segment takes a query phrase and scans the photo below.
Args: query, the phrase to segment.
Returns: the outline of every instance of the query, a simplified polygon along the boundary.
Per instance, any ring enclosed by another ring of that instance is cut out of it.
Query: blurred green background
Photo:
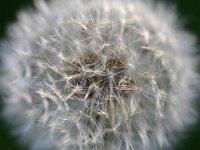
[[[200,0],[162,0],[166,2],[172,4],[176,7],[179,14],[179,18],[180,18],[185,21],[184,22],[184,27],[195,35],[196,35],[198,39],[197,43],[200,50],[200,1]],[[6,28],[7,25],[11,23],[16,21],[16,15],[18,11],[22,8],[25,8],[33,5],[32,0],[0,0],[0,39],[5,38]],[[200,119],[199,117],[199,122],[194,126],[186,133],[185,132],[185,137],[181,139],[179,143],[175,145],[176,149],[177,150],[200,150]],[[8,125],[1,119],[0,120],[0,150],[27,150],[27,148],[23,147],[20,146],[17,141],[17,137],[13,138],[15,137],[10,136],[9,131]],[[200,111],[200,103],[198,102],[197,105],[197,109],[198,107]],[[200,51],[199,49],[196,55],[200,55]],[[0,101],[0,110],[2,106],[1,100]],[[198,101],[200,101],[200,97],[199,99]],[[162,1],[158,0],[156,1]]]

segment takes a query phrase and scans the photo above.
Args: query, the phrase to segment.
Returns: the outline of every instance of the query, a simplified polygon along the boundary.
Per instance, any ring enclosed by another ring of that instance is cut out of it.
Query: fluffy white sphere
[[[162,5],[151,1],[143,0],[54,0],[48,1],[42,0],[36,0],[36,11],[22,11],[18,16],[18,21],[9,28],[7,41],[2,42],[3,76],[1,77],[2,89],[6,95],[4,99],[4,117],[17,126],[15,132],[21,134],[24,142],[30,143],[31,150],[151,150],[155,150],[168,147],[182,129],[194,121],[195,110],[193,104],[195,94],[193,88],[198,81],[197,74],[194,70],[196,61],[194,57],[194,37],[182,30],[178,23],[174,11],[168,10]]]

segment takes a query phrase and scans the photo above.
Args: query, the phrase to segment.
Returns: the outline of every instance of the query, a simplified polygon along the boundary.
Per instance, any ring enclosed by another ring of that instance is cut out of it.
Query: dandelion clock
[[[172,143],[178,139],[177,134],[183,132],[186,127],[195,121],[194,99],[195,95],[194,87],[197,85],[198,79],[195,69],[197,61],[194,55],[194,37],[182,29],[173,10],[150,0],[35,0],[35,10],[28,10],[19,12],[17,22],[8,27],[7,40],[1,41],[2,61],[1,90],[4,95],[3,100],[3,116],[13,127],[12,132],[18,135],[23,143],[28,144],[30,150],[151,150],[172,149]]]

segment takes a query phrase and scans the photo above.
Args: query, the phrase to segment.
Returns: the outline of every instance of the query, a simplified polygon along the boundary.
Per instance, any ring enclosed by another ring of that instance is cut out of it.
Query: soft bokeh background
[[[179,14],[179,17],[183,23],[184,28],[189,31],[196,35],[198,41],[197,42],[198,49],[197,54],[200,58],[200,0],[161,0],[171,4],[176,7]],[[0,38],[2,39],[6,37],[6,26],[11,23],[15,21],[16,21],[16,15],[19,10],[23,8],[28,8],[26,7],[32,6],[32,0],[0,0]],[[177,150],[200,150],[200,116],[198,122],[195,126],[191,127],[189,131],[183,134],[186,135],[180,141],[180,142],[175,145],[176,149]],[[19,138],[10,136],[9,132],[9,128],[7,124],[0,118],[0,150],[27,150],[27,148],[23,147],[17,142]],[[200,98],[198,98],[196,107],[200,110]],[[0,111],[2,107],[2,101],[0,98]],[[158,1],[162,1],[160,0],[155,0]],[[200,70],[199,67],[198,70]]]

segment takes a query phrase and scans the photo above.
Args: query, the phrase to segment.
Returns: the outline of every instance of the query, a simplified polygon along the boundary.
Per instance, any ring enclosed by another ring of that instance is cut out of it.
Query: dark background
[[[185,21],[183,25],[186,30],[188,30],[198,37],[197,45],[199,50],[197,51],[197,55],[199,55],[200,53],[200,0],[161,0],[169,3],[174,5],[172,6],[176,6],[178,13],[180,18]],[[0,39],[5,38],[6,27],[8,24],[16,21],[16,14],[21,8],[25,8],[33,5],[32,0],[0,0]],[[194,126],[186,133],[185,132],[185,137],[180,140],[180,142],[175,145],[176,149],[177,150],[200,150],[200,116],[199,118],[199,122]],[[9,129],[7,124],[1,119],[0,120],[0,150],[26,150],[29,148],[21,147],[17,142],[18,138],[16,136],[15,138],[9,135]],[[196,107],[200,108],[199,102]],[[0,110],[2,106],[0,99]],[[197,101],[200,101],[199,97]],[[158,1],[162,1],[160,0],[155,0]]]

